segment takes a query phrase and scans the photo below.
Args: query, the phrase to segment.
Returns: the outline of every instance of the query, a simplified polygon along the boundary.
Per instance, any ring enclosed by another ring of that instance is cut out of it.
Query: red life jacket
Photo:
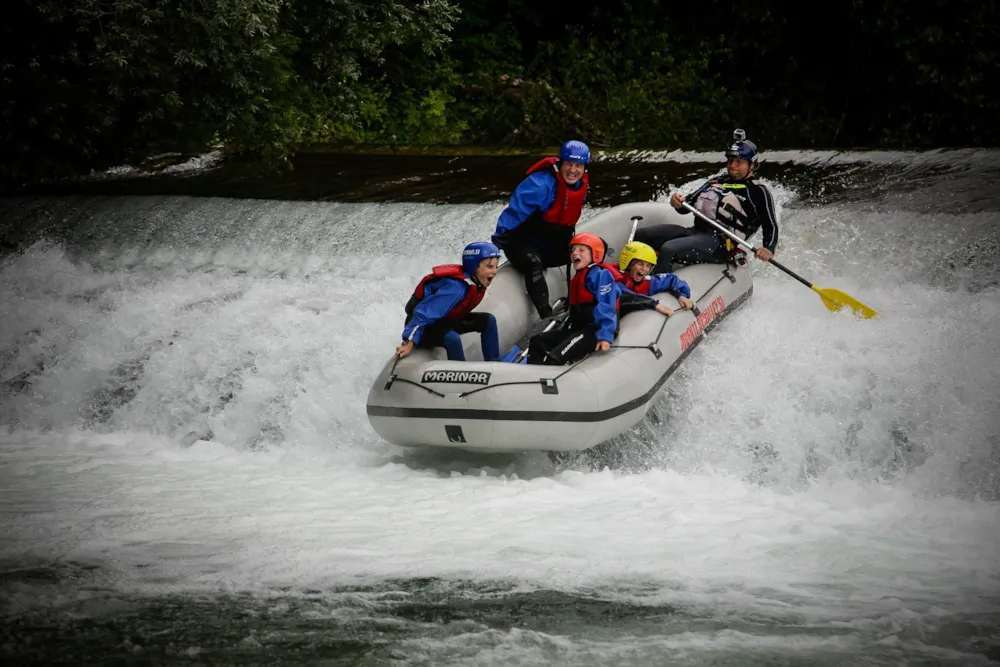
[[[592,303],[596,301],[596,297],[586,288],[585,280],[588,273],[593,264],[591,264],[575,274],[570,283],[568,297],[570,306],[586,304]]]
[[[649,276],[638,282],[635,282],[628,273],[623,273],[616,267],[605,264],[603,266],[611,272],[616,281],[637,294],[648,295],[651,285],[651,280]]]
[[[626,286],[634,292],[640,294],[648,296],[651,288],[651,278],[647,276],[642,280],[637,283],[633,283],[632,279],[626,276],[627,281]],[[632,283],[632,286],[629,286],[628,283]]]
[[[592,325],[594,321],[593,313],[597,300],[595,295],[586,287],[585,280],[591,268],[598,266],[610,268],[606,265],[598,265],[592,264],[575,274],[570,283],[568,297],[571,323],[577,326]],[[620,298],[614,304],[617,311],[620,306]]]
[[[602,263],[601,266],[609,271],[612,275],[615,281],[619,283],[623,283],[623,281],[628,277],[620,271],[617,266],[610,264],[606,263]]]
[[[443,319],[454,322],[459,320],[469,313],[481,302],[485,295],[486,289],[468,278],[462,270],[462,266],[457,264],[434,266],[432,273],[425,276],[419,282],[405,307],[407,319],[411,317],[416,306],[423,298],[425,293],[425,285],[430,281],[445,278],[455,278],[464,281],[467,285],[465,296],[445,315]]]
[[[558,159],[554,157],[549,157],[543,159],[526,171],[528,175],[551,168],[557,183],[556,195],[552,204],[547,211],[541,213],[541,219],[547,223],[571,227],[575,226],[581,215],[587,192],[589,179],[587,171],[585,171],[580,181],[581,185],[576,189],[571,189],[566,183],[558,169]]]

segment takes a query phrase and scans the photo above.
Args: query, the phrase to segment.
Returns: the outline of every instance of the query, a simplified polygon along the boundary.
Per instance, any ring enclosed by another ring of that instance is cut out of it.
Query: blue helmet
[[[742,129],[738,129],[733,132],[734,141],[725,152],[726,159],[735,158],[749,161],[755,167],[758,162],[758,150],[755,143],[746,139],[746,134]]]
[[[584,142],[576,140],[569,140],[562,145],[558,159],[587,164],[590,160],[590,149]]]
[[[462,269],[464,273],[471,277],[475,274],[481,260],[501,256],[500,250],[494,243],[477,241],[466,246],[462,254]]]

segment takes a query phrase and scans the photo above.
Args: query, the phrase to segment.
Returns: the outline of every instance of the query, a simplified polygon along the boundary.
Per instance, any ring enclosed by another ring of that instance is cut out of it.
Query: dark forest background
[[[503,146],[552,146],[579,137],[599,148],[718,148],[739,125],[763,148],[913,148],[1000,145],[1000,74],[997,2],[990,1],[894,0],[823,3],[620,0],[422,0],[8,0],[3,27],[0,181],[5,188],[42,178],[67,176],[141,160],[166,152],[199,152],[217,144],[278,164],[308,144]]]

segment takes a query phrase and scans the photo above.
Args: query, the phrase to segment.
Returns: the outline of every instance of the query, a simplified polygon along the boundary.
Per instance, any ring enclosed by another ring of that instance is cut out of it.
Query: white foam
[[[365,399],[370,383],[398,340],[404,300],[429,265],[454,258],[470,235],[484,237],[500,207],[262,205],[174,200],[178,215],[150,243],[74,256],[48,243],[3,261],[0,332],[4,382],[26,372],[27,388],[4,391],[0,447],[0,515],[5,530],[0,559],[7,567],[94,565],[102,586],[118,591],[170,592],[327,587],[420,576],[493,580],[671,605],[725,619],[755,616],[865,634],[908,613],[910,626],[931,632],[955,612],[988,613],[1000,598],[998,554],[996,487],[997,339],[986,335],[1000,314],[1000,293],[910,283],[851,240],[844,221],[790,208],[783,229],[781,259],[818,283],[856,295],[882,313],[871,322],[828,312],[813,292],[770,267],[755,264],[755,294],[749,304],[719,326],[685,363],[668,391],[665,424],[643,426],[655,443],[652,469],[636,473],[558,469],[543,456],[503,458],[408,454],[379,441],[366,422]],[[77,579],[66,585],[5,585],[10,610],[78,595]],[[113,216],[136,208],[135,201],[109,203]],[[852,229],[862,241],[875,233],[868,222]],[[212,223],[197,217],[227,210]]]
[[[207,153],[189,158],[183,162],[166,166],[162,168],[147,168],[142,166],[128,165],[119,165],[100,171],[95,171],[87,175],[73,179],[80,181],[107,180],[116,180],[124,178],[142,178],[166,174],[172,174],[176,175],[185,174],[190,175],[212,169],[220,166],[224,158],[222,150],[214,150]],[[150,162],[166,158],[175,158],[178,154],[164,154],[149,158]]]

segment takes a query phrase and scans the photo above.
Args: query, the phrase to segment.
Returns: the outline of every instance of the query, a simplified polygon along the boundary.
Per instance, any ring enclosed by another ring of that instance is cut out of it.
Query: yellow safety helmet
[[[632,260],[636,259],[648,262],[654,265],[657,263],[657,255],[652,247],[644,243],[634,241],[625,245],[620,254],[619,259],[619,269],[623,272],[627,270]]]

